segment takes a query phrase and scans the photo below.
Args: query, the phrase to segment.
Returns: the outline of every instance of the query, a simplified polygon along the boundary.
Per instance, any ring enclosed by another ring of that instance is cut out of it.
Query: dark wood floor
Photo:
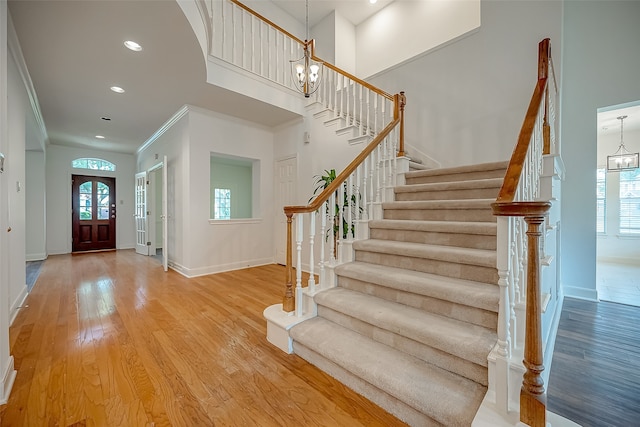
[[[548,389],[548,409],[586,427],[599,427],[612,426],[619,427],[640,426],[640,307],[601,301],[597,303],[567,298],[564,303],[554,353]]]

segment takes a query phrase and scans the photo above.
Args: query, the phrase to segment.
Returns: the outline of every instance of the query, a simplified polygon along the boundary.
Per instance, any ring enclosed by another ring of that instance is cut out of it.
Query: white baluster
[[[296,248],[297,252],[296,271],[296,316],[301,317],[303,313],[302,292],[302,252],[303,232],[304,234],[303,226],[303,222],[304,214],[298,214],[296,217],[296,223],[297,227],[296,234]]]
[[[329,216],[329,223],[330,229],[329,233],[330,245],[330,259],[331,265],[334,265],[336,260],[336,253],[337,249],[336,244],[336,240],[337,236],[336,231],[336,214],[335,210],[336,204],[336,193],[334,192],[329,199],[329,204],[327,207],[327,213]]]
[[[385,202],[386,200],[387,182],[386,183],[387,175],[387,163],[388,155],[387,157],[388,143],[389,138],[387,135],[384,139],[379,147],[381,159],[380,164],[381,162],[381,194],[380,201]]]
[[[274,48],[275,60],[275,65],[274,76],[273,80],[277,82],[278,81],[279,73],[279,67],[280,63],[279,58],[279,42],[278,31],[274,29],[274,34],[275,44]]]
[[[356,177],[355,200],[355,211],[356,221],[362,220],[361,198],[360,193],[362,174],[361,175],[363,165],[361,163],[356,170]]]
[[[354,206],[353,193],[353,174],[350,174],[347,180],[347,207],[346,205],[347,213],[347,240],[353,240],[354,232],[354,222],[353,217],[352,210]]]
[[[338,262],[341,263],[343,258],[343,248],[342,244],[344,239],[345,234],[344,225],[344,210],[345,192],[344,183],[339,186],[337,191],[338,203],[338,213],[337,217],[338,225]]]
[[[321,218],[321,227],[320,231],[321,247],[320,251],[319,274],[319,279],[320,287],[326,287],[325,264],[325,244],[327,236],[327,217],[326,213],[328,208],[328,203],[326,200],[317,212],[315,213],[319,213]]]
[[[378,219],[374,217],[373,204],[375,201],[374,195],[375,187],[374,172],[375,174],[375,149],[367,158],[370,164],[369,177],[369,219]]]
[[[310,251],[309,270],[308,289],[309,293],[315,294],[316,290],[315,276],[314,269],[315,264],[314,257],[314,240],[316,228],[315,221],[315,213],[310,213],[310,227],[309,241]]]
[[[251,50],[250,54],[251,58],[251,71],[255,73],[255,41],[256,39],[255,34],[255,30],[254,26],[255,18],[253,15],[250,15],[250,24],[251,38],[250,36],[251,42]]]
[[[374,156],[376,159],[376,168],[375,172],[376,182],[376,202],[380,203],[381,201],[381,189],[380,156],[381,158],[380,150],[380,146],[378,146],[374,151],[375,155]]]
[[[246,70],[246,51],[247,53],[246,45],[246,41],[245,20],[245,12],[241,10],[241,31],[242,39],[241,60],[242,68]]]
[[[259,32],[260,54],[260,59],[259,63],[260,73],[261,76],[264,76],[264,62],[265,64],[264,55],[264,48],[263,35],[263,31],[264,25],[262,21],[259,21]]]
[[[368,205],[367,181],[369,178],[368,170],[369,162],[368,157],[364,160],[363,164],[362,191],[360,194],[362,195],[362,220],[368,220],[369,218],[368,209]]]

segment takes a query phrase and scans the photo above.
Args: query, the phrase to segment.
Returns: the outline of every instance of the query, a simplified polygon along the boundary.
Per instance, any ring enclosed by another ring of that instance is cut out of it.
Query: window
[[[79,169],[85,169],[107,171],[116,171],[116,165],[108,161],[100,159],[88,158],[80,158],[72,161],[72,167]]]
[[[632,170],[620,171],[620,234],[629,234],[640,235],[640,169],[637,168]]]
[[[214,191],[214,219],[218,219],[222,220],[231,218],[231,189],[224,189],[216,188]]]
[[[599,233],[606,233],[606,168],[598,168],[597,171],[597,231]]]
[[[92,181],[88,181],[80,185],[79,189],[80,203],[79,205],[80,209],[80,220],[92,220]]]

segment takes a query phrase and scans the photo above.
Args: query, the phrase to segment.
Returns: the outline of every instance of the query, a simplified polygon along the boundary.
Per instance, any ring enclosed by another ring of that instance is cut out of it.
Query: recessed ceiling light
[[[103,139],[106,138],[102,135],[96,135],[95,138],[99,139]]]
[[[110,89],[114,92],[119,93],[123,93],[126,91],[122,88],[117,86],[113,86]]]
[[[378,0],[369,0],[370,4],[375,4],[377,1]]]
[[[134,41],[128,40],[124,42],[125,47],[126,47],[131,50],[137,52],[142,50],[142,46]]]

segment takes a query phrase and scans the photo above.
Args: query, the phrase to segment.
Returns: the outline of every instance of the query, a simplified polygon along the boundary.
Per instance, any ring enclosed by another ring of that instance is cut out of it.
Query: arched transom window
[[[72,161],[72,167],[78,169],[102,170],[103,171],[115,171],[116,167],[115,164],[105,160],[92,158],[80,158]]]

